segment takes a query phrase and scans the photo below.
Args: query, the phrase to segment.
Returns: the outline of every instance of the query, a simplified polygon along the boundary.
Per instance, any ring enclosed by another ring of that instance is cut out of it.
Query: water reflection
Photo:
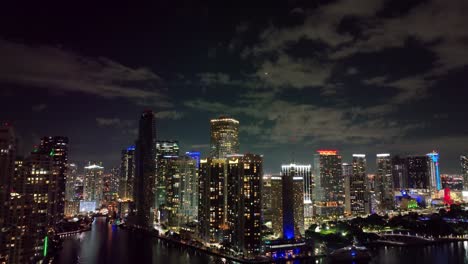
[[[191,249],[184,249],[158,240],[143,234],[115,228],[105,222],[105,218],[97,218],[91,231],[65,238],[62,249],[53,263],[81,263],[85,264],[94,263],[110,263],[114,264],[135,263],[161,263],[165,264],[178,263],[182,264],[187,263],[203,264],[216,263],[224,263],[222,259],[207,255]],[[468,241],[455,243],[443,244],[421,247],[379,247],[370,250],[374,257],[371,262],[372,264],[417,263],[433,264],[444,263],[468,263]],[[325,259],[312,259],[304,261],[289,261],[288,264],[325,264],[329,262]]]

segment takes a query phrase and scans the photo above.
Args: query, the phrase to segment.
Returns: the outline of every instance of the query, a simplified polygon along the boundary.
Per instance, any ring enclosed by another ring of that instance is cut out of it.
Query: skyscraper
[[[155,115],[151,110],[147,110],[142,113],[139,124],[138,138],[136,142],[135,161],[135,171],[134,196],[134,200],[136,212],[136,225],[145,228],[152,227],[154,218],[154,205],[155,195],[154,191],[156,183],[156,136]]]
[[[352,163],[353,169],[353,173],[350,179],[350,197],[351,213],[354,215],[365,214],[370,212],[369,198],[368,194],[367,185],[366,163],[366,159],[364,154],[353,154],[353,159]]]
[[[463,178],[463,190],[468,191],[468,156],[464,155],[461,155],[460,157],[461,171]]]
[[[387,210],[393,209],[394,203],[394,190],[392,174],[392,167],[390,154],[385,153],[383,154],[377,154],[376,157],[377,168],[376,181],[376,194],[377,198],[380,203],[380,209],[384,211]]]
[[[85,174],[84,185],[84,201],[94,201],[99,208],[103,199],[103,181],[104,167],[102,167],[102,163],[93,163],[89,162],[88,166],[84,167]]]
[[[76,197],[75,188],[78,178],[78,168],[76,164],[72,163],[71,162],[68,166],[66,180],[66,193],[65,198],[67,201],[71,201],[76,200]]]
[[[316,213],[319,215],[342,215],[344,211],[344,179],[342,176],[342,157],[339,155],[337,150],[318,150],[314,156],[315,186],[315,201]]]
[[[392,167],[392,169],[393,187],[395,191],[399,191],[404,190],[408,188],[408,168],[407,159],[399,156],[394,156],[391,161]]]
[[[239,153],[239,141],[238,137],[239,131],[239,121],[232,118],[222,116],[216,119],[212,119],[210,122],[211,125],[210,130],[211,135],[210,142],[210,156],[214,158],[225,158],[227,155]]]
[[[282,175],[272,175],[270,179],[271,183],[271,214],[272,228],[275,235],[279,237],[283,237],[283,192]]]
[[[261,155],[249,154],[239,155],[228,156],[227,179],[227,225],[229,230],[227,237],[237,251],[242,252],[244,256],[253,257],[261,252],[262,232],[262,221],[261,182],[262,176],[263,160]]]
[[[65,203],[66,177],[68,165],[68,138],[61,136],[51,136],[47,137],[42,137],[38,151],[45,155],[49,155],[52,159],[57,175],[50,179],[49,200],[48,200],[51,211],[49,213],[54,216],[54,221],[57,222],[63,219],[64,215]]]
[[[435,151],[432,152],[427,154],[428,158],[429,158],[430,180],[430,186],[433,191],[438,191],[442,189],[439,167],[439,153]]]
[[[282,181],[282,197],[283,239],[291,239],[298,238],[304,235],[304,206],[305,198],[304,193],[305,179],[305,174],[310,174],[310,166],[292,164],[288,165],[282,165],[281,175]]]
[[[179,156],[179,145],[177,141],[159,140],[156,143],[156,161],[157,169],[155,201],[154,207],[158,212],[158,216],[157,221],[167,221],[171,213],[175,218],[175,209],[170,205],[175,194],[174,189],[177,185],[178,179],[173,179],[177,169],[175,162]]]
[[[178,158],[175,162],[176,162],[177,172],[174,178],[179,179],[178,182],[179,186],[175,186],[174,189],[176,189],[175,197],[175,201],[179,203],[176,219],[180,221],[180,223],[185,223],[192,222],[197,220],[198,212],[198,167],[199,159],[193,158],[193,156],[186,155]]]
[[[344,208],[345,213],[350,215],[351,214],[351,210],[350,191],[350,182],[353,172],[353,168],[352,164],[347,163],[343,163],[342,166],[342,170],[344,181],[345,200],[344,204],[345,206],[345,210]]]
[[[119,199],[122,201],[129,201],[133,200],[133,189],[135,170],[135,146],[131,146],[123,150],[122,149],[121,160],[120,171],[119,194]]]
[[[10,204],[10,193],[12,185],[12,180],[14,176],[15,170],[16,140],[12,125],[6,124],[0,124],[0,228],[4,230],[0,230],[0,262],[7,262],[9,255],[7,245],[9,245],[8,234],[5,230],[9,228],[11,224],[8,217]]]
[[[198,208],[199,228],[199,236],[205,241],[212,243],[216,243],[222,241],[223,237],[223,230],[227,230],[226,221],[226,213],[227,207],[226,202],[226,178],[227,164],[226,159],[218,159],[208,158],[200,160],[199,179],[199,204]]]
[[[430,177],[429,156],[411,156],[407,158],[408,183],[408,188],[422,190],[426,191],[430,189]]]

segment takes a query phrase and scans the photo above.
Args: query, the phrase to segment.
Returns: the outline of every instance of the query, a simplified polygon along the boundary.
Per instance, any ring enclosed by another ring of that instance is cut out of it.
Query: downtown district
[[[359,216],[365,217],[371,214],[394,215],[411,210],[436,211],[454,203],[459,204],[468,201],[468,157],[460,156],[461,175],[442,175],[440,171],[437,151],[425,155],[401,157],[383,153],[377,155],[377,169],[374,175],[367,173],[366,154],[353,154],[351,164],[342,163],[342,157],[337,150],[324,149],[316,151],[311,164],[285,164],[278,175],[263,174],[263,156],[256,154],[239,154],[239,122],[232,117],[221,117],[210,120],[210,152],[202,156],[197,150],[180,155],[178,142],[158,139],[156,133],[156,121],[153,111],[144,111],[140,118],[138,136],[134,144],[123,149],[120,167],[105,172],[102,162],[90,162],[81,173],[76,165],[68,162],[68,138],[63,136],[44,137],[26,158],[20,157],[16,151],[17,141],[12,124],[4,123],[0,128],[0,228],[0,263],[23,263],[50,259],[54,253],[57,234],[65,232],[67,223],[81,221],[95,213],[104,214],[120,225],[153,233],[179,241],[187,241],[197,247],[215,251],[239,259],[304,257],[319,254],[320,250],[312,250],[306,239],[309,226],[330,228],[322,223],[333,220],[347,221]]]

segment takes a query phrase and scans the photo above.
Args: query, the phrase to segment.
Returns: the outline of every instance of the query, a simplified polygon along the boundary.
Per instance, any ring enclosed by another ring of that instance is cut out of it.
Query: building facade
[[[342,157],[339,155],[337,150],[320,150],[314,155],[315,195],[315,205],[316,214],[324,216],[335,215],[342,215],[344,212],[344,179],[342,175]]]
[[[379,203],[378,208],[382,211],[391,210],[394,206],[394,189],[393,183],[391,157],[389,153],[376,154],[377,171],[376,176],[376,185],[375,187],[377,199]]]
[[[133,188],[135,172],[135,146],[130,146],[122,151],[121,156],[120,174],[119,189],[119,199],[122,201],[133,201]]]
[[[103,180],[104,168],[100,162],[94,163],[89,162],[88,165],[84,167],[84,172],[85,176],[84,183],[84,201],[94,201],[99,208],[103,200]]]
[[[369,197],[367,187],[367,175],[366,170],[367,166],[365,154],[353,154],[352,167],[353,165],[353,171],[352,175],[350,179],[350,197],[351,213],[354,215],[368,214],[370,211]]]
[[[222,116],[216,119],[212,119],[210,122],[210,157],[217,158],[226,158],[227,155],[239,153],[239,121],[232,118]]]

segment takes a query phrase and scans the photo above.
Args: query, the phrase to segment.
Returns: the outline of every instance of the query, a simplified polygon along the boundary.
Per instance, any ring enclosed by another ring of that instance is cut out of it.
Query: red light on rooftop
[[[317,152],[321,155],[336,155],[338,154],[338,150],[317,150]]]

